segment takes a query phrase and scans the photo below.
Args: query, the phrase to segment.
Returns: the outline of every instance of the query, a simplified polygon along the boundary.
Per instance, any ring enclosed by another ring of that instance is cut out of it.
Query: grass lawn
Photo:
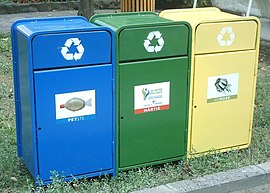
[[[191,159],[189,163],[183,162],[172,163],[154,167],[149,167],[125,172],[121,172],[117,178],[112,178],[109,176],[99,178],[61,183],[61,178],[56,176],[54,183],[46,187],[34,187],[32,178],[26,169],[16,156],[16,137],[13,86],[13,79],[11,59],[11,51],[10,36],[6,34],[0,34],[0,172],[0,192],[28,192],[36,190],[39,192],[103,192],[128,192],[148,187],[151,187],[167,183],[185,179],[189,179],[204,175],[264,162],[270,160],[270,66],[270,45],[266,46],[262,45],[258,75],[258,79],[253,134],[251,147],[247,149],[218,154],[213,153],[203,157],[195,158]]]

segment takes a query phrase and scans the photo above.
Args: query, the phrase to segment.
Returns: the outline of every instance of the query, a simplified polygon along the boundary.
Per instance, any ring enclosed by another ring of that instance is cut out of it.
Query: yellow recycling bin
[[[206,153],[210,150],[225,151],[233,149],[247,148],[250,144],[251,140],[253,116],[259,50],[260,22],[256,17],[243,17],[223,12],[216,8],[200,8],[196,9],[182,9],[166,10],[160,13],[160,16],[169,19],[176,21],[187,21],[192,25],[193,35],[191,74],[190,101],[189,115],[188,148],[189,155],[196,155]]]

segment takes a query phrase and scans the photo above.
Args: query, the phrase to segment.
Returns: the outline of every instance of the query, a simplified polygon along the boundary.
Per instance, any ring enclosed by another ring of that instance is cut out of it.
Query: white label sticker
[[[75,92],[70,93],[56,94],[55,97],[56,116],[56,120],[62,120],[65,122],[72,122],[79,121],[87,119],[91,116],[96,114],[95,99],[95,90],[89,90],[85,91]]]
[[[240,73],[233,73],[235,74],[222,75],[218,76],[208,77],[208,88],[207,99],[207,103],[222,101],[234,99],[236,99],[238,95],[239,74]]]
[[[134,89],[134,112],[135,114],[139,114],[148,112],[164,110],[169,109],[170,105],[170,82],[164,82],[160,83],[151,84],[135,86]]]

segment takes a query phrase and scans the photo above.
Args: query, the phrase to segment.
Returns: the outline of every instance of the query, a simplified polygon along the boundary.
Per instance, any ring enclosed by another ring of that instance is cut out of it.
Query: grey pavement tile
[[[267,184],[259,186],[249,188],[245,188],[242,190],[234,191],[230,193],[270,193],[270,183],[268,184]]]
[[[264,18],[260,18],[261,24],[261,39],[268,41],[270,41],[270,19]]]
[[[259,164],[256,166],[262,169],[268,174],[270,174],[270,162],[264,162],[266,163]]]

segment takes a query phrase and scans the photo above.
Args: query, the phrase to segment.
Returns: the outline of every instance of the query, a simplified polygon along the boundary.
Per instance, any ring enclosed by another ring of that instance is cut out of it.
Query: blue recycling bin
[[[113,32],[105,27],[99,27],[90,23],[83,17],[64,17],[59,18],[49,18],[18,20],[11,27],[14,76],[17,142],[18,155],[23,161],[35,180],[36,184],[40,184],[40,180],[45,184],[50,183],[55,172],[67,180],[77,178],[99,176],[105,174],[115,175],[115,109],[114,85],[115,57]]]

